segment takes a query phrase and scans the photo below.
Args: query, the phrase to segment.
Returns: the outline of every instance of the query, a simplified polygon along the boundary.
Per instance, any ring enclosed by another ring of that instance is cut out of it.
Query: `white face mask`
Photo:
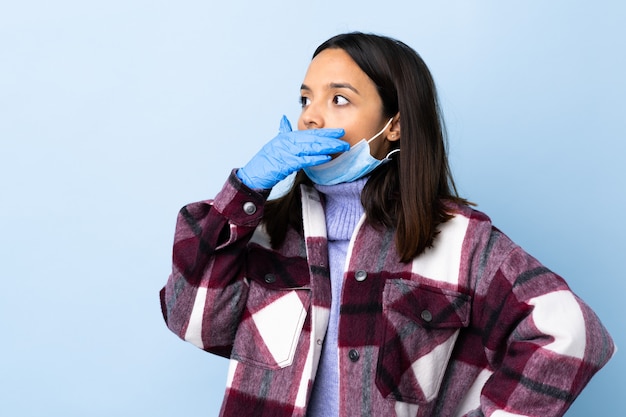
[[[389,161],[389,157],[394,153],[399,151],[399,149],[395,149],[388,153],[384,160],[379,160],[371,156],[370,152],[369,143],[381,135],[394,119],[392,117],[386,124],[381,131],[368,140],[364,138],[348,150],[329,162],[324,163],[320,165],[307,167],[303,169],[310,179],[315,183],[319,185],[332,185],[342,183],[351,182],[363,177],[371,172],[380,165]]]

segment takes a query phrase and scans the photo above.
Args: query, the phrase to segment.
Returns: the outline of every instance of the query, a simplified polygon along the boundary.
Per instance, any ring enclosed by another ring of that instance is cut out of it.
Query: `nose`
[[[324,121],[322,113],[319,108],[312,103],[310,103],[302,109],[300,119],[302,123],[304,128],[309,129],[316,129],[323,128],[324,124]]]

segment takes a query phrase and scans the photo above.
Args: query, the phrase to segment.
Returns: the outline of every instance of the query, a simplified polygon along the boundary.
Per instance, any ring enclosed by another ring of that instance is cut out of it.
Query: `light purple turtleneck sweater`
[[[328,329],[325,337],[318,369],[307,413],[307,417],[338,417],[339,395],[338,335],[338,325],[341,295],[348,247],[354,230],[364,211],[360,199],[362,190],[368,178],[363,178],[350,183],[345,183],[329,186],[315,185],[316,189],[325,196],[325,211],[328,242],[329,261],[332,297]]]

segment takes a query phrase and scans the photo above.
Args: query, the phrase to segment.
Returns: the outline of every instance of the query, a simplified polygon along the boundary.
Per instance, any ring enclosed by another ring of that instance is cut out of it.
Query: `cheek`
[[[363,139],[369,139],[369,129],[363,129],[363,126],[358,124],[354,125],[355,124],[347,126],[342,126],[345,130],[346,134],[342,139],[350,143],[352,146],[359,142]]]
[[[340,138],[343,140],[349,143],[351,147],[358,143],[362,138],[346,129],[346,133],[344,137]]]

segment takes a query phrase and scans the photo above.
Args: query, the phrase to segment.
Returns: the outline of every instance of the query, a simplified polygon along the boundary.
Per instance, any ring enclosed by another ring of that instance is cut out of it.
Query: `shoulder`
[[[448,220],[439,226],[439,235],[437,240],[446,240],[451,236],[457,235],[457,239],[462,237],[465,246],[474,246],[484,244],[492,237],[494,233],[500,233],[498,229],[493,225],[491,220],[488,215],[467,205],[460,204],[455,202],[447,201],[445,203],[446,210],[452,217]]]
[[[516,253],[525,253],[524,250],[493,224],[489,216],[483,212],[466,205],[447,202],[448,212],[454,216],[440,227],[442,241],[449,241],[453,239],[458,241],[462,240],[461,244],[462,256],[467,262],[466,267],[479,265],[483,272],[496,269],[504,262]]]
[[[463,228],[465,232],[465,238],[472,240],[480,240],[494,238],[498,238],[508,245],[514,245],[514,243],[499,229],[493,224],[491,218],[485,213],[467,205],[449,201],[444,203],[447,211],[452,216],[451,220],[443,223],[442,230],[451,229],[458,229]]]

